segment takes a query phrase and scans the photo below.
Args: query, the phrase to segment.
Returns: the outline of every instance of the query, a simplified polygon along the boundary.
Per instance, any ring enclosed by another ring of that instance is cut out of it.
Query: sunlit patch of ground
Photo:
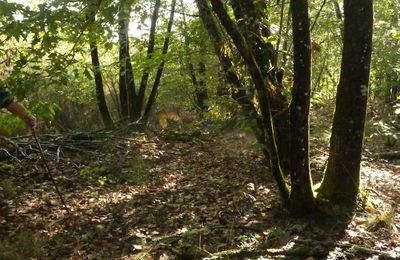
[[[93,149],[88,146],[80,145],[81,152],[66,152],[56,164],[57,156],[49,156],[52,168],[73,216],[68,218],[51,184],[38,178],[36,168],[40,170],[39,161],[25,161],[30,167],[19,165],[14,172],[2,175],[1,180],[13,178],[9,186],[14,189],[13,201],[9,201],[9,213],[1,217],[0,234],[4,246],[0,248],[12,252],[13,248],[26,247],[22,258],[55,259],[158,259],[190,259],[213,256],[217,251],[223,256],[239,259],[253,256],[280,256],[307,258],[311,256],[317,257],[330,251],[331,259],[380,255],[391,256],[399,253],[399,213],[396,206],[399,199],[398,186],[398,166],[384,161],[363,162],[362,201],[354,216],[343,222],[334,218],[294,219],[281,210],[275,184],[262,155],[252,146],[254,139],[239,131],[216,134],[204,134],[199,138],[193,138],[183,141],[175,141],[141,135],[134,137],[120,137],[109,140],[99,140]],[[313,149],[313,170],[319,175],[323,169],[327,151],[317,145]],[[33,238],[33,244],[21,239],[27,235]],[[55,154],[57,150],[48,150],[49,155]],[[332,208],[332,214],[338,209]]]

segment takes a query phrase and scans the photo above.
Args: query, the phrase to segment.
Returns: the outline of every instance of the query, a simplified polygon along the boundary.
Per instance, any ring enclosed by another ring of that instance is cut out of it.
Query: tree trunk
[[[308,0],[291,0],[290,5],[292,10],[296,10],[292,15],[294,58],[294,81],[292,91],[292,99],[290,111],[291,139],[291,159],[290,157],[292,187],[291,192],[291,209],[293,213],[298,214],[311,213],[314,207],[314,198],[310,173],[309,156],[309,116],[311,85],[311,50],[310,27],[308,11]]]
[[[343,17],[340,7],[338,0],[333,0],[333,3],[335,10],[336,17],[341,21],[343,20]]]
[[[129,46],[129,37],[128,33],[130,17],[131,9],[131,4],[129,0],[121,0],[120,4],[120,8],[118,16],[119,28],[119,41],[120,47],[119,51],[120,67],[120,72],[119,83],[120,95],[121,109],[123,117],[129,116],[130,121],[134,121],[138,119],[138,114],[141,112],[136,110],[137,97],[135,88],[135,83],[133,74],[133,70],[130,57]]]
[[[164,59],[160,64],[158,69],[156,75],[150,95],[143,115],[141,120],[145,123],[146,123],[149,117],[151,110],[156,98],[157,93],[164,67],[165,63]],[[175,12],[176,0],[172,0],[171,6],[171,10],[167,28],[166,37],[164,41],[163,49],[162,51],[162,55],[166,55],[168,51],[171,32]]]
[[[271,36],[270,28],[261,23],[262,20],[267,18],[259,11],[252,0],[243,1],[237,0],[230,0],[240,29],[247,42],[254,52],[256,61],[262,73],[264,78],[269,80],[274,85],[275,89],[274,93],[270,95],[271,110],[275,126],[277,130],[276,136],[277,140],[277,145],[282,166],[285,168],[289,168],[290,156],[290,136],[288,106],[286,98],[282,94],[284,87],[277,78],[277,68],[273,67],[276,62],[277,58],[275,50],[271,43],[264,41],[263,37],[267,37]]]
[[[360,168],[366,110],[369,87],[369,81],[371,57],[373,22],[373,0],[344,0],[344,32],[343,47],[341,69],[341,74],[336,97],[336,107],[333,120],[332,133],[330,141],[330,150],[328,162],[324,178],[319,191],[319,197],[327,199],[333,203],[344,204],[354,204],[359,190],[360,176]]]
[[[197,102],[197,106],[200,108],[201,112],[205,112],[208,108],[205,102],[208,98],[208,95],[206,86],[205,82],[206,72],[206,67],[204,62],[203,61],[199,61],[198,66],[199,66],[198,70],[199,74],[199,78],[197,82],[196,90]],[[200,46],[200,55],[203,56],[205,55],[205,50],[204,46]]]
[[[126,8],[127,8],[124,4],[125,0],[122,0],[120,6],[120,10],[118,14],[119,38],[119,96],[121,109],[121,113],[122,117],[127,118],[129,115],[128,101],[127,86],[127,74],[126,70],[127,66],[127,60],[129,56],[128,51],[128,30],[129,22],[126,16]]]
[[[267,143],[267,146],[272,173],[277,182],[281,197],[282,202],[285,206],[289,206],[289,190],[283,176],[280,164],[279,156],[276,144],[274,125],[271,112],[270,101],[270,95],[267,88],[272,88],[268,81],[264,78],[260,69],[257,64],[252,51],[234,23],[230,18],[223,5],[222,0],[211,0],[212,6],[214,11],[217,15],[230,36],[245,62],[252,78],[256,89],[264,126],[266,131],[265,131]]]
[[[110,128],[114,125],[108,109],[105,97],[104,90],[102,74],[99,61],[97,45],[95,40],[93,36],[90,36],[90,51],[93,70],[95,80],[96,94],[96,98],[102,120],[106,128]],[[91,4],[88,16],[88,20],[89,24],[95,23],[95,16],[98,9],[98,5],[101,3],[91,3]]]
[[[249,120],[256,122],[257,126],[253,127],[253,131],[259,143],[265,144],[265,140],[264,129],[262,121],[259,117],[256,108],[246,92],[245,86],[242,83],[234,71],[233,63],[229,57],[225,55],[223,50],[225,42],[212,15],[211,10],[206,0],[196,0],[199,11],[200,17],[214,47],[214,50],[218,58],[223,71],[224,77],[227,83],[231,86],[232,98],[237,101]]]
[[[195,102],[197,107],[195,108],[198,110],[200,117],[203,117],[203,112],[207,111],[207,107],[205,101],[208,97],[207,90],[205,84],[204,78],[205,76],[206,68],[204,63],[200,61],[198,70],[199,74],[199,80],[197,79],[193,63],[192,62],[192,57],[190,47],[190,38],[187,31],[186,15],[185,14],[183,0],[180,0],[182,10],[183,26],[186,59],[188,71],[192,81],[193,86],[195,90],[195,94],[196,98]],[[205,55],[205,51],[204,46],[205,42],[199,43],[200,47],[200,54],[201,56]]]
[[[155,3],[153,12],[151,20],[151,24],[149,37],[149,41],[147,53],[147,59],[150,60],[154,51],[155,41],[155,36],[156,26],[159,15],[159,11],[161,2],[160,0],[156,0]],[[140,116],[142,111],[145,98],[145,91],[147,87],[147,84],[149,76],[149,70],[148,66],[145,66],[142,77],[139,90],[137,104],[137,110],[140,111]]]

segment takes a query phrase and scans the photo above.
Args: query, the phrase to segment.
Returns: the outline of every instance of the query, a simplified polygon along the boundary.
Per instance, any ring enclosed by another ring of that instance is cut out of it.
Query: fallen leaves
[[[0,213],[0,233],[8,240],[14,239],[17,230],[26,230],[39,234],[45,245],[40,256],[45,258],[94,259],[98,258],[119,259],[129,258],[148,259],[159,257],[170,259],[175,257],[212,256],[216,251],[239,252],[244,248],[260,252],[269,252],[278,255],[286,252],[301,253],[308,259],[313,259],[312,252],[333,251],[347,256],[343,247],[336,248],[337,244],[353,245],[400,253],[398,227],[399,216],[397,208],[386,212],[377,195],[360,209],[347,225],[341,229],[335,220],[308,221],[291,219],[279,209],[279,201],[275,185],[265,165],[263,156],[249,149],[252,141],[240,134],[211,134],[200,140],[194,138],[180,142],[176,140],[172,142],[144,136],[114,138],[95,143],[95,154],[84,152],[92,146],[81,146],[79,151],[60,153],[58,149],[48,151],[51,165],[66,196],[68,205],[73,213],[73,218],[67,218],[50,184],[38,180],[35,172],[40,170],[35,161],[24,161],[27,165],[14,167],[13,180],[8,182],[9,190],[6,197],[18,197],[19,201],[10,199],[3,220]],[[370,169],[380,168],[384,173],[365,175],[374,170],[365,170],[363,180],[379,194],[384,194],[386,199],[397,200],[395,168],[371,163]],[[370,220],[375,221],[377,229],[367,228]],[[101,186],[98,182],[98,176],[107,178]],[[9,178],[10,173],[6,173],[1,180]]]

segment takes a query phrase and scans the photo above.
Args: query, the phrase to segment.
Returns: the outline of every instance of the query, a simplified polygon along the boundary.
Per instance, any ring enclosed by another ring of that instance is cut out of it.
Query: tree
[[[124,116],[128,114],[131,122],[140,119],[144,122],[146,122],[149,116],[153,104],[154,104],[164,67],[165,61],[163,60],[158,67],[151,92],[144,110],[143,108],[148,80],[150,74],[150,70],[146,64],[144,68],[140,84],[139,90],[136,90],[135,79],[134,81],[132,65],[129,52],[129,44],[128,27],[130,19],[131,7],[132,3],[128,0],[121,0],[119,14],[119,27],[120,57],[120,94],[122,115]],[[161,1],[157,0],[155,3],[151,21],[149,40],[147,51],[147,59],[151,59],[154,53],[156,24],[158,19]],[[163,57],[167,54],[169,45],[170,37],[175,10],[176,0],[172,0],[170,16],[168,23],[166,35],[162,51]],[[127,105],[128,111],[126,111],[126,107]]]
[[[182,25],[184,41],[185,48],[185,52],[187,67],[188,72],[192,81],[193,87],[194,87],[196,108],[199,112],[199,116],[203,117],[203,113],[207,110],[206,100],[208,99],[208,94],[205,82],[206,72],[206,65],[202,59],[206,53],[206,42],[202,40],[202,41],[198,43],[200,49],[199,53],[201,57],[200,61],[198,63],[198,72],[199,78],[196,75],[195,67],[192,60],[192,50],[190,48],[193,43],[192,37],[190,37],[187,25],[186,16],[184,7],[183,0],[180,1],[182,12]]]
[[[130,11],[130,3],[125,0],[121,0],[119,5],[118,22],[119,48],[119,94],[121,110],[121,117],[129,117],[129,108],[128,89],[128,85],[133,79],[128,77],[134,74],[128,72],[130,62],[129,43],[128,29],[129,25]]]
[[[233,62],[223,49],[226,43],[222,35],[212,14],[212,12],[206,0],[196,0],[197,5],[202,22],[207,31],[209,37],[213,45],[215,54],[216,54],[222,68],[224,80],[228,83],[231,89],[231,95],[233,99],[237,101],[246,115],[249,121],[255,121],[257,125],[253,126],[253,131],[259,143],[265,144],[264,128],[262,121],[258,115],[254,104],[247,94],[246,87],[235,72],[233,65]]]
[[[291,132],[291,192],[290,201],[286,196],[288,192],[282,173],[276,140],[275,127],[272,118],[271,107],[271,79],[262,70],[269,65],[260,57],[267,56],[267,46],[262,44],[259,38],[251,38],[258,33],[257,22],[252,19],[258,15],[248,10],[254,10],[251,4],[232,0],[231,2],[236,15],[243,24],[238,27],[232,21],[220,0],[211,0],[214,12],[230,36],[245,62],[256,88],[261,113],[265,130],[272,172],[277,182],[284,205],[289,206],[293,213],[305,213],[312,212],[315,202],[310,173],[309,158],[309,113],[311,89],[311,53],[310,26],[308,14],[308,0],[297,1],[293,0],[290,3],[293,23],[294,77],[290,114]],[[362,142],[368,91],[369,73],[371,58],[372,32],[372,1],[345,1],[344,20],[345,18],[341,73],[336,102],[336,109],[333,123],[330,153],[325,177],[320,190],[320,196],[332,202],[349,202],[353,203],[358,192]],[[322,9],[317,12],[317,19]],[[247,34],[244,39],[243,34]]]
[[[153,15],[152,13],[150,30],[148,47],[147,52],[147,59],[151,59],[153,55],[154,51],[155,43],[155,38],[156,26],[159,15],[159,11],[161,2],[160,0],[156,0],[154,6]],[[149,75],[149,68],[146,66],[144,69],[141,80],[136,109],[138,112],[137,116],[140,117],[145,97],[145,93],[147,86]]]
[[[283,173],[281,167],[279,155],[276,142],[275,126],[273,121],[270,102],[271,98],[268,88],[272,88],[270,82],[264,78],[259,66],[256,61],[254,52],[249,46],[237,27],[231,19],[220,0],[211,0],[212,6],[214,11],[217,15],[222,24],[230,36],[245,62],[252,78],[257,91],[257,95],[262,118],[263,126],[265,129],[267,150],[273,176],[277,182],[282,202],[287,208],[290,204],[289,193],[289,189],[283,177]]]
[[[142,119],[143,122],[147,122],[148,119],[153,105],[155,102],[156,97],[161,78],[164,68],[165,63],[165,59],[163,56],[163,60],[160,64],[157,71],[148,101],[143,114]],[[172,0],[171,4],[171,8],[170,15],[167,27],[166,37],[165,37],[162,51],[162,55],[164,56],[168,53],[169,44],[174,16],[175,12],[176,0]]]
[[[96,42],[94,37],[90,34],[90,51],[93,68],[93,71],[95,78],[96,93],[97,101],[100,112],[104,125],[108,128],[112,127],[113,123],[107,105],[104,92],[102,74],[99,61],[98,50]],[[91,1],[89,8],[88,21],[91,25],[95,22],[95,16],[100,4],[100,2],[95,1]]]
[[[294,66],[294,75],[292,91],[292,99],[290,111],[291,139],[291,155],[290,159],[291,169],[290,169],[292,189],[291,190],[291,206],[293,212],[309,212],[313,210],[314,204],[314,198],[310,173],[309,157],[309,116],[311,85],[311,50],[310,27],[308,12],[308,0],[291,0],[290,5],[292,11],[293,42],[294,56],[293,60]]]
[[[343,48],[340,79],[337,91],[336,102],[336,109],[334,115],[330,145],[329,158],[324,178],[319,191],[319,196],[332,202],[350,204],[354,203],[358,193],[360,178],[360,166],[364,132],[364,128],[369,88],[369,81],[372,45],[373,19],[373,0],[344,0],[344,29]]]
[[[268,21],[268,17],[264,11],[265,5],[260,2],[252,1],[248,1],[230,0],[236,19],[238,27],[240,31],[255,54],[255,59],[265,79],[269,81],[274,91],[270,91],[270,96],[271,110],[276,130],[276,138],[281,164],[285,168],[289,168],[290,156],[290,139],[288,106],[286,98],[283,95],[284,87],[281,80],[278,79],[281,72],[275,65],[278,58],[272,43],[267,40],[271,35],[271,30],[264,21]]]

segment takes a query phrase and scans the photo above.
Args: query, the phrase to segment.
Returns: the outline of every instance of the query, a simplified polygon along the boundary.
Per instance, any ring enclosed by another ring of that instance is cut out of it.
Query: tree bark
[[[199,75],[199,79],[197,79],[195,70],[194,66],[192,62],[192,57],[190,48],[191,40],[187,32],[186,21],[186,16],[184,11],[184,7],[183,0],[180,0],[181,4],[182,12],[183,23],[183,27],[185,46],[186,59],[188,71],[191,78],[192,82],[195,92],[196,99],[195,101],[200,117],[203,117],[203,113],[207,110],[207,107],[204,100],[208,99],[208,95],[204,80],[206,71],[205,63],[201,61],[198,63],[199,67],[198,71]],[[200,54],[201,56],[205,55],[205,42],[200,42]]]
[[[229,57],[225,55],[223,50],[225,43],[212,14],[212,12],[206,0],[196,0],[201,20],[205,27],[212,43],[216,54],[218,58],[223,71],[223,75],[226,81],[230,86],[232,90],[232,98],[237,101],[250,121],[254,120],[256,122],[257,126],[252,129],[259,143],[265,144],[265,137],[263,124],[253,103],[246,92],[246,88],[245,87],[236,74],[234,70],[233,63]]]
[[[342,12],[340,8],[339,2],[337,0],[333,0],[333,3],[335,10],[336,17],[341,21],[343,20],[343,17]]]
[[[119,41],[120,47],[119,51],[120,67],[120,72],[119,83],[120,95],[121,109],[123,117],[129,116],[130,121],[134,121],[138,119],[138,112],[136,108],[137,99],[135,82],[133,72],[130,56],[129,45],[129,37],[128,33],[130,17],[131,9],[131,2],[128,0],[121,0],[120,4],[120,8],[118,16],[119,30]]]
[[[125,12],[121,10],[118,14],[118,29],[119,51],[119,101],[121,105],[121,117],[128,117],[129,113],[128,104],[128,95],[127,91],[126,72],[126,68],[127,60],[126,60],[128,49],[127,51],[128,45],[127,43],[128,39],[128,29],[129,23],[126,18]],[[120,9],[124,8],[121,2]]]
[[[291,156],[290,160],[292,189],[291,190],[291,209],[293,213],[298,214],[311,213],[314,207],[314,198],[310,173],[309,154],[309,116],[311,85],[311,50],[310,25],[308,11],[308,0],[290,0],[291,9],[296,11],[292,13],[292,17],[294,57],[294,81],[292,89],[292,99],[290,111],[291,139]]]
[[[155,36],[156,26],[159,15],[159,11],[161,2],[160,0],[156,0],[155,3],[153,12],[151,20],[151,24],[149,37],[149,41],[147,53],[147,59],[150,60],[154,51],[155,41]],[[139,112],[139,116],[140,116],[143,108],[143,105],[145,97],[145,93],[149,76],[149,68],[146,66],[144,69],[140,85],[138,96],[137,104],[137,108],[136,109],[141,112]]]
[[[266,135],[268,153],[271,166],[272,173],[277,182],[281,197],[282,202],[285,206],[289,206],[289,190],[283,176],[280,164],[279,156],[276,144],[274,125],[271,112],[270,101],[270,95],[267,88],[271,88],[270,83],[264,77],[254,57],[254,54],[237,27],[231,19],[225,9],[221,0],[211,0],[212,6],[214,11],[232,39],[235,45],[245,62],[252,78],[256,89]]]
[[[197,82],[196,97],[197,95],[197,105],[201,111],[201,112],[205,112],[208,108],[205,102],[208,98],[208,95],[206,86],[205,82],[206,72],[206,66],[205,64],[201,59],[198,64],[199,68],[198,67],[199,78]],[[205,49],[204,45],[200,47],[200,55],[203,56],[205,55]]]
[[[330,141],[330,150],[328,162],[324,178],[319,191],[319,197],[327,199],[333,203],[342,204],[354,204],[359,190],[360,176],[360,168],[368,94],[372,44],[373,18],[373,0],[344,0],[344,33],[342,57],[341,70],[341,74],[336,97],[336,107],[333,120],[332,133]]]
[[[143,115],[141,120],[145,123],[146,123],[149,117],[153,105],[155,101],[159,85],[160,85],[161,78],[163,71],[165,63],[164,59],[160,64],[157,71],[156,75],[150,95]],[[167,28],[166,37],[164,41],[163,49],[162,51],[162,55],[166,55],[168,51],[173,21],[175,12],[176,0],[172,0],[171,5],[171,10]]]
[[[110,128],[114,125],[108,109],[105,97],[104,90],[102,74],[100,66],[98,51],[97,45],[94,37],[90,37],[90,51],[93,70],[95,81],[96,94],[96,98],[99,109],[103,123],[104,123],[105,127]],[[101,2],[91,2],[89,8],[88,20],[89,24],[95,23],[95,19],[96,13]]]
[[[284,168],[289,168],[290,156],[290,140],[289,121],[288,106],[286,98],[282,94],[284,87],[277,78],[277,70],[274,66],[276,63],[277,58],[275,50],[272,44],[265,41],[263,37],[268,37],[271,35],[270,28],[260,22],[265,18],[258,8],[256,6],[253,0],[242,1],[238,0],[230,0],[233,8],[236,19],[240,30],[247,42],[254,52],[256,61],[265,79],[269,79],[272,84],[274,85],[275,89],[270,95],[271,110],[277,132],[276,134],[278,151],[280,156],[281,164]]]

